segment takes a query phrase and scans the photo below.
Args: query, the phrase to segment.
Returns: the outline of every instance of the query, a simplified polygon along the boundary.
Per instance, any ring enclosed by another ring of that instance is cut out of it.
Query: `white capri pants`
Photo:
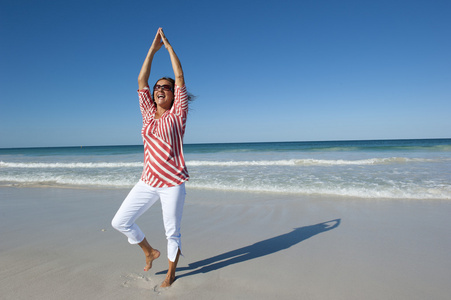
[[[167,254],[168,258],[171,262],[175,261],[179,248],[181,252],[181,239],[180,228],[186,192],[184,183],[180,185],[171,187],[159,188],[152,187],[140,180],[133,188],[123,202],[112,221],[112,227],[121,232],[127,236],[129,244],[137,244],[143,241],[145,237],[144,234],[135,222],[139,217],[153,205],[156,201],[160,199],[162,207],[162,212],[165,231],[167,242]]]

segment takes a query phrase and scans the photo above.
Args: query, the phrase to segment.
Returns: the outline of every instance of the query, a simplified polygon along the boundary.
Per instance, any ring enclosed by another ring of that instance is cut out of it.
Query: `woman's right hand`
[[[140,90],[148,86],[148,81],[150,74],[152,62],[154,55],[163,45],[164,44],[160,33],[160,28],[159,28],[154,39],[145,59],[138,76],[138,80],[139,90]]]

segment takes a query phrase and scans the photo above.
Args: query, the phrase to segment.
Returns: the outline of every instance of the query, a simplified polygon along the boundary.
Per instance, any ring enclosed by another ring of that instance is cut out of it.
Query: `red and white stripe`
[[[165,112],[158,120],[154,119],[156,108],[151,98],[150,91],[148,87],[138,91],[141,111],[143,118],[143,122],[142,135],[144,143],[144,167],[141,180],[153,187],[169,187],[179,185],[188,180],[189,176],[185,163],[183,152],[183,138],[185,130],[188,107],[188,98],[185,86],[181,87],[175,86],[173,107],[170,110]]]

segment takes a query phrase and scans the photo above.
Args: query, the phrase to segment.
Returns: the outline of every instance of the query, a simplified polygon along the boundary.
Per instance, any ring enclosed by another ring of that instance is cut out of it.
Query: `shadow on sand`
[[[239,263],[281,251],[299,243],[316,235],[333,229],[339,226],[341,219],[333,220],[317,224],[293,229],[291,232],[258,242],[251,245],[234,250],[206,259],[191,263],[186,267],[177,268],[176,272],[185,271],[192,271],[178,276],[176,278],[180,278],[201,273],[205,273],[220,269],[230,265]],[[157,274],[163,274],[167,272],[167,271],[158,272]]]

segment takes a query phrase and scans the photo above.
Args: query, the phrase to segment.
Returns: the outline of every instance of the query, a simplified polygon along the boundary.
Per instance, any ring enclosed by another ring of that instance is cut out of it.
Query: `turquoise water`
[[[188,144],[184,146],[185,157],[191,178],[187,184],[187,188],[235,191],[361,197],[368,198],[413,199],[451,199],[451,139],[429,139],[425,140],[332,141],[323,142],[243,143],[211,144]],[[115,188],[132,187],[139,179],[142,170],[143,146],[98,146],[91,147],[34,148],[16,149],[0,149],[0,185],[28,186],[51,185],[84,188]]]

